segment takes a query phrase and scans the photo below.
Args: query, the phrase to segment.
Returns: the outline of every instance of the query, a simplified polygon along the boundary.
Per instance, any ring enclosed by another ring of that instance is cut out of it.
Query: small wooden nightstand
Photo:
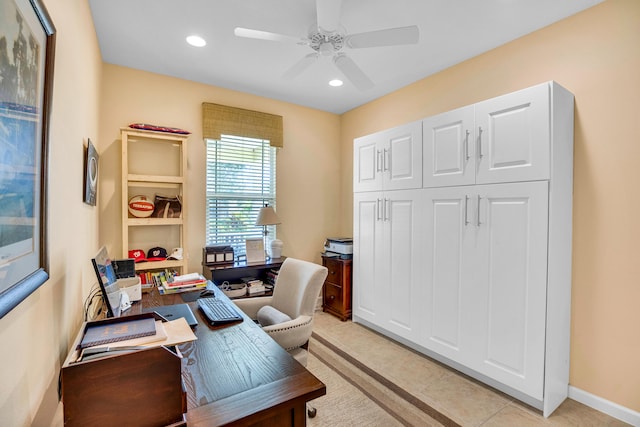
[[[342,259],[335,257],[328,257],[322,256],[322,263],[328,270],[328,274],[323,287],[322,299],[323,301],[323,311],[334,315],[338,317],[343,321],[351,318],[352,309],[351,302],[352,291],[351,287],[352,277],[352,259]]]

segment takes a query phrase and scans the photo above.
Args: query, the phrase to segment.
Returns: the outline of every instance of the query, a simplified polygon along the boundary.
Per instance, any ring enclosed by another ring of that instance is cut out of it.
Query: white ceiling
[[[344,50],[374,82],[374,88],[362,92],[344,79],[329,58],[321,58],[293,80],[283,78],[284,72],[312,50],[308,46],[235,37],[234,27],[244,27],[305,38],[316,21],[315,0],[89,0],[104,62],[148,71],[276,99],[335,113],[342,113],[458,63],[487,51],[599,3],[604,0],[343,0],[340,23],[349,34],[417,24],[420,32],[419,44]],[[195,48],[185,43],[185,37],[196,33],[209,43],[203,48]],[[329,87],[328,80],[340,78],[346,81],[342,87]]]

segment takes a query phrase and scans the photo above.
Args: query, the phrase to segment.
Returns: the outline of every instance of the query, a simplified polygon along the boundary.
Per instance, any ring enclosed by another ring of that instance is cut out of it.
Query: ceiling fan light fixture
[[[191,35],[186,38],[187,43],[195,47],[203,47],[206,45],[206,41],[203,38],[196,35]]]
[[[329,80],[329,85],[333,87],[339,87],[343,85],[343,81],[339,79],[334,79],[330,81]]]
[[[327,43],[322,43],[319,47],[319,53],[323,56],[329,56],[333,55],[335,51],[333,45],[329,42],[325,42]]]

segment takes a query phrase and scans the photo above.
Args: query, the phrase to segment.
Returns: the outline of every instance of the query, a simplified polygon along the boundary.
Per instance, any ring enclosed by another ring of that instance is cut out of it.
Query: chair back
[[[301,315],[313,316],[317,300],[324,281],[327,277],[328,271],[326,267],[306,261],[292,258],[286,258],[281,267],[275,284],[272,302],[273,307],[294,319]]]

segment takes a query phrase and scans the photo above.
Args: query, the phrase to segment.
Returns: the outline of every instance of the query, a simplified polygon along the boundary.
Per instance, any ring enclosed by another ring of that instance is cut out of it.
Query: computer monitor
[[[107,317],[120,317],[121,291],[117,283],[117,277],[111,260],[105,246],[103,246],[98,252],[92,260],[93,265],[103,297],[103,300],[107,308]]]

